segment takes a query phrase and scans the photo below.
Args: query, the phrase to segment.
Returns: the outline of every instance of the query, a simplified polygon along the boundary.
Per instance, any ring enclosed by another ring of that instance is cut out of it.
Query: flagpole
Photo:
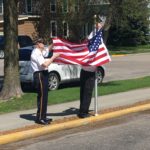
[[[95,102],[94,100],[95,108],[95,116],[98,116],[98,98],[97,85],[97,70],[96,68],[95,77]]]
[[[95,92],[94,96],[95,94],[94,103],[94,110],[95,114],[93,115],[98,116],[98,98],[97,85],[97,70],[96,68],[95,75]],[[96,19],[97,15],[94,15],[94,25],[96,29]]]

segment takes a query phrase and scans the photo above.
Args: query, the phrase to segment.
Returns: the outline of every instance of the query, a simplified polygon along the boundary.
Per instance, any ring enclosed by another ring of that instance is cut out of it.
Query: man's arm
[[[50,58],[44,60],[46,61],[42,64],[42,67],[46,68],[53,62],[55,58],[59,57],[60,54],[57,53],[53,54],[54,55]]]
[[[48,46],[48,48],[50,52],[53,48],[53,43]]]

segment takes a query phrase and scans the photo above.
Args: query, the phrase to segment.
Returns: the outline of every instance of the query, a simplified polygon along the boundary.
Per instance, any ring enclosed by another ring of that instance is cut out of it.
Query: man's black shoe
[[[78,116],[80,118],[86,118],[92,116],[88,113],[79,113]]]
[[[38,118],[35,122],[39,124],[46,125],[50,124],[52,120],[53,119],[44,119],[38,120]]]
[[[43,119],[49,122],[50,123],[54,120],[50,118],[45,118],[47,119]]]

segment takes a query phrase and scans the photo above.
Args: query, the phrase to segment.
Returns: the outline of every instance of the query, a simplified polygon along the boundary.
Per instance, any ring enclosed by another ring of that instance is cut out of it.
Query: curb
[[[112,57],[116,57],[125,56],[127,54],[113,54]]]
[[[108,113],[102,114],[103,115],[94,116],[87,118],[83,119],[79,119],[62,123],[58,124],[50,125],[42,127],[41,127],[34,129],[27,130],[9,134],[0,136],[0,145],[18,141],[39,136],[47,134],[58,131],[66,129],[73,128],[88,124],[92,122],[100,121],[108,119],[117,117],[131,113],[139,112],[141,111],[150,110],[150,104],[146,104],[138,106],[128,108],[121,110]]]

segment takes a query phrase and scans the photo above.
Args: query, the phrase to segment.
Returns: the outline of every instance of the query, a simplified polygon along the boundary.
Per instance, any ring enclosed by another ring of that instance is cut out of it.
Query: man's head
[[[42,38],[38,38],[34,41],[34,45],[35,44],[37,48],[42,49],[44,49],[44,40]]]
[[[35,44],[40,43],[44,43],[44,40],[41,38],[36,38],[34,42]]]
[[[97,29],[101,29],[104,25],[104,23],[102,22],[96,22],[96,27]]]

